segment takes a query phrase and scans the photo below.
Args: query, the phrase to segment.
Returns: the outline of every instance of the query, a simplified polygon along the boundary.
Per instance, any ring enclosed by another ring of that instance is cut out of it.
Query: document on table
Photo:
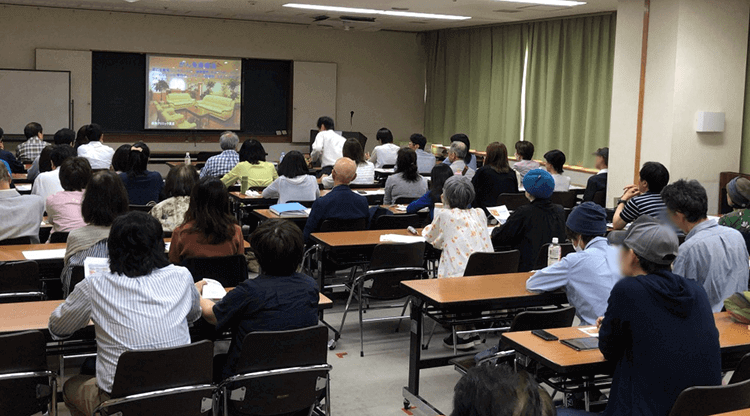
[[[14,186],[18,192],[30,192],[32,188],[32,184],[18,184]]]
[[[410,243],[425,242],[425,238],[421,236],[410,236],[395,234],[385,234],[380,236],[380,242],[406,243]]]
[[[26,260],[40,260],[59,259],[63,259],[65,255],[66,249],[62,247],[62,249],[36,250],[26,251],[21,252]]]
[[[599,332],[598,328],[595,326],[590,326],[586,327],[581,327],[577,328],[582,332],[591,337],[595,337],[598,338]]]

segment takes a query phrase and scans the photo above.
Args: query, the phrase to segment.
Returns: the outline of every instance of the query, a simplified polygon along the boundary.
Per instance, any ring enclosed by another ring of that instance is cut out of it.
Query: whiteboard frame
[[[71,75],[71,71],[67,70],[44,70],[30,69],[8,68],[0,68],[0,71],[6,71],[29,72],[44,72],[63,73],[67,73],[68,77],[68,128],[72,130],[73,112],[72,92]],[[7,133],[5,134],[11,135],[15,135],[20,134],[18,133]]]

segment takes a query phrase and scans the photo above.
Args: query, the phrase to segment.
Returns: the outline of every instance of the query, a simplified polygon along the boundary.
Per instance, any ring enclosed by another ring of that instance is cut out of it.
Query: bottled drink
[[[552,238],[552,243],[548,249],[548,267],[553,265],[559,262],[561,258],[561,249],[558,238]]]
[[[186,152],[184,163],[187,164],[191,164],[191,157],[189,152]]]
[[[281,152],[279,160],[279,165],[282,162],[284,157],[285,157],[285,152]]]

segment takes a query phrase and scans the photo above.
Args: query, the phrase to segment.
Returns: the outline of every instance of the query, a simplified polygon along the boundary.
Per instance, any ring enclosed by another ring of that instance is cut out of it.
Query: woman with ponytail
[[[136,142],[130,149],[128,165],[129,170],[119,174],[123,182],[128,193],[129,201],[130,205],[153,205],[159,202],[162,198],[162,191],[164,186],[164,182],[160,174],[154,171],[148,171],[147,168],[150,154],[150,150],[146,144],[142,142]]]

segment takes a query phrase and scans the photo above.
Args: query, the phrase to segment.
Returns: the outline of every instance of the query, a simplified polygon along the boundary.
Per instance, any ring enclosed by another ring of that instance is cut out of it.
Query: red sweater
[[[221,257],[244,253],[244,245],[242,231],[239,225],[234,225],[234,234],[231,239],[219,244],[209,244],[205,235],[191,230],[194,223],[189,223],[177,227],[173,232],[169,253],[169,261],[175,264],[180,264],[184,259],[192,257]]]

